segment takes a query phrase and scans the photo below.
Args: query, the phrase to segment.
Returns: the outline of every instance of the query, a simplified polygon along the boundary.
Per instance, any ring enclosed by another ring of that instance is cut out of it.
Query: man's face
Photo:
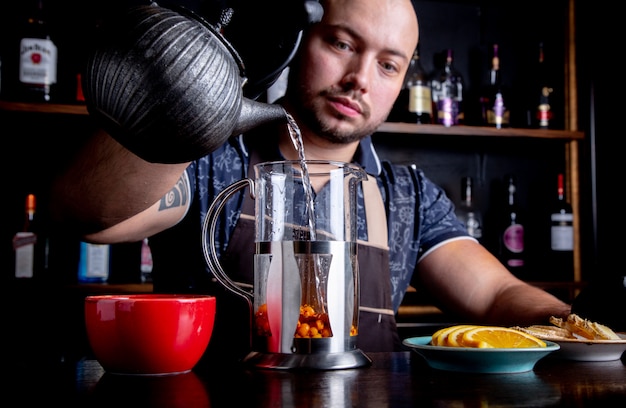
[[[288,99],[301,127],[310,129],[325,139],[337,143],[350,143],[372,133],[386,118],[401,88],[406,70],[417,43],[418,31],[417,20],[410,0],[331,0],[324,2],[324,16],[322,21],[311,28],[307,34],[298,57],[290,69],[290,85],[288,91]]]

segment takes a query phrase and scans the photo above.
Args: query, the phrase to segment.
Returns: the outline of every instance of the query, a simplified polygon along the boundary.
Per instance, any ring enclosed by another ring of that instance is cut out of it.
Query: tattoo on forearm
[[[175,186],[164,196],[162,198],[160,202],[159,211],[160,211],[176,207],[185,206],[188,200],[188,192],[187,173],[183,171],[183,174],[177,182]]]

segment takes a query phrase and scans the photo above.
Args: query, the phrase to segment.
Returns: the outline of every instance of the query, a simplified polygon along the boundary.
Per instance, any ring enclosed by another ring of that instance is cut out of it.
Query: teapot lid
[[[303,30],[310,24],[321,20],[323,13],[322,7],[318,0],[211,0],[204,3],[204,8],[200,12],[208,21],[219,26],[223,35],[238,53],[244,64],[247,81],[243,89],[244,96],[253,99],[257,98],[276,81],[282,72],[292,60],[300,44]],[[223,21],[226,12],[228,16],[228,21]]]

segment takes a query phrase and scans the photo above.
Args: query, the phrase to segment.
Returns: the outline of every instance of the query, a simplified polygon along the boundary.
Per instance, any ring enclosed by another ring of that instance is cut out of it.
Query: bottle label
[[[473,212],[469,212],[467,216],[466,228],[470,236],[474,237],[474,238],[478,239],[482,238],[482,229],[479,220],[478,220]]]
[[[19,232],[14,236],[13,245],[15,252],[15,278],[32,278],[34,269],[34,249],[37,237],[33,232]]]
[[[555,213],[551,215],[551,249],[554,251],[573,251],[574,234],[573,229],[573,214],[569,213]]]
[[[108,279],[109,273],[109,262],[110,246],[108,245],[88,244],[90,243],[81,242],[80,256],[78,278],[80,282],[104,282]]]
[[[551,116],[550,106],[545,104],[539,106],[537,117],[539,124],[540,127],[548,128],[550,120]]]
[[[20,82],[28,84],[45,85],[51,85],[57,83],[57,48],[52,41],[48,39],[28,38],[22,38],[20,45],[20,54],[19,77]]]
[[[506,249],[511,252],[516,254],[524,252],[524,229],[522,225],[518,224],[513,224],[506,228],[503,235],[503,242]]]
[[[143,283],[152,282],[152,278],[151,275],[153,267],[153,262],[151,249],[149,245],[148,239],[147,238],[143,240],[141,250],[141,259],[140,266],[141,276],[141,280]]]
[[[444,97],[438,101],[437,105],[438,111],[437,115],[439,123],[445,126],[452,126],[458,124],[459,103],[452,98],[448,97]]]
[[[493,106],[487,111],[487,123],[498,128],[509,124],[509,119],[510,113],[505,107],[503,98],[502,93],[497,93],[495,97]]]
[[[552,87],[543,86],[540,92],[539,103],[537,107],[536,114],[536,118],[538,123],[538,127],[546,129],[549,128],[550,122],[553,118],[553,113],[551,109],[550,102],[550,96],[553,91]]]
[[[32,232],[17,232],[13,239],[13,246],[14,250],[18,249],[25,246],[33,246],[37,241],[37,235]]]
[[[431,90],[428,86],[420,85],[409,86],[409,111],[414,113],[421,114],[425,113],[432,114],[431,94]]]

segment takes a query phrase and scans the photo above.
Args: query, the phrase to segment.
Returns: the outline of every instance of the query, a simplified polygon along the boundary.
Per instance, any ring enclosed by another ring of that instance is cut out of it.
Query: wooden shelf
[[[0,110],[7,111],[41,113],[57,114],[80,115],[89,115],[85,105],[58,104],[38,103],[12,102],[0,100]]]
[[[566,177],[570,193],[569,200],[573,208],[574,220],[574,261],[573,282],[582,282],[582,272],[580,228],[580,203],[578,142],[585,139],[585,132],[576,130],[554,130],[511,128],[498,129],[490,127],[466,126],[457,126],[447,127],[440,125],[429,125],[393,122],[384,122],[377,130],[377,134],[391,135],[397,137],[404,135],[409,135],[414,138],[424,140],[434,140],[433,135],[442,136],[468,138],[475,138],[526,139],[556,140],[563,142],[566,165]]]
[[[377,133],[388,133],[422,135],[438,135],[484,137],[512,137],[517,138],[521,137],[572,140],[584,140],[584,132],[578,131],[510,128],[497,129],[489,127],[469,126],[459,126],[447,127],[440,125],[420,125],[408,123],[387,122],[378,127]],[[13,102],[0,100],[0,110],[41,113],[79,115],[89,115],[85,105]]]
[[[517,128],[506,128],[498,129],[490,127],[468,126],[458,126],[446,127],[442,125],[402,123],[398,122],[384,122],[377,130],[378,133],[412,134],[415,135],[437,135],[460,136],[483,137],[509,137],[518,138],[522,137],[531,138],[557,139],[568,140],[580,140],[584,139],[584,132],[580,131],[560,130],[527,129]]]
[[[52,286],[57,290],[61,288],[65,291],[83,296],[91,294],[131,294],[136,293],[140,294],[153,292],[153,283],[147,283],[72,283],[68,284],[56,281],[52,282],[48,280],[40,280],[36,279],[16,279],[12,280],[6,285],[10,292],[13,291],[19,293],[33,293],[38,294],[49,291]]]
[[[79,283],[72,285],[68,285],[67,289],[86,294],[132,294],[153,293],[153,285],[150,283],[134,283],[120,284],[98,283]]]

